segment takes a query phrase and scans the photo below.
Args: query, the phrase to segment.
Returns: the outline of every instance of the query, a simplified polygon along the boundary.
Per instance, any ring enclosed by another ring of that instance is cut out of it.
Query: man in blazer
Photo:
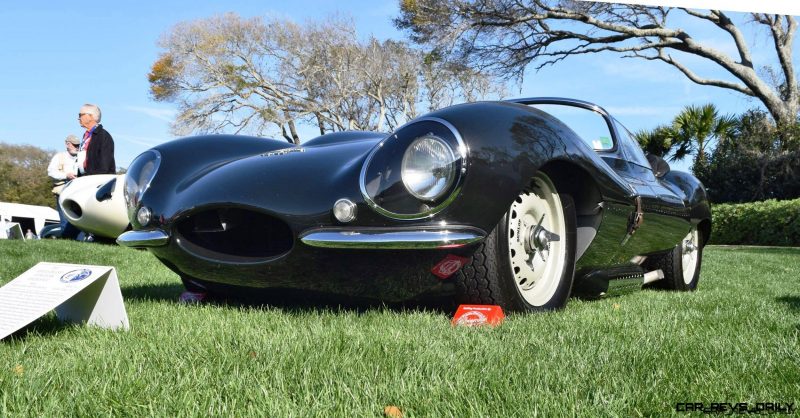
[[[85,104],[80,109],[78,117],[80,125],[86,130],[81,141],[78,156],[78,164],[79,176],[99,174],[116,174],[116,169],[114,154],[114,144],[112,136],[104,129],[100,123],[101,119],[101,112],[98,106],[91,104]]]

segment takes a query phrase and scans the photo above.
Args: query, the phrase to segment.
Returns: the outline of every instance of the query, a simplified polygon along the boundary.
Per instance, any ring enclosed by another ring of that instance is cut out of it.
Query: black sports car
[[[710,207],[702,184],[688,173],[672,172],[661,158],[645,155],[625,128],[602,108],[586,102],[554,97],[456,105],[419,117],[391,133],[343,132],[320,136],[299,146],[276,140],[242,136],[209,135],[180,139],[152,148],[136,158],[127,172],[124,190],[132,230],[117,238],[121,245],[147,249],[181,277],[188,290],[211,292],[246,292],[251,288],[292,289],[395,302],[427,295],[453,294],[460,302],[498,304],[508,310],[543,310],[563,307],[572,292],[600,295],[615,283],[657,286],[677,290],[695,290],[699,277],[702,251],[711,231]]]

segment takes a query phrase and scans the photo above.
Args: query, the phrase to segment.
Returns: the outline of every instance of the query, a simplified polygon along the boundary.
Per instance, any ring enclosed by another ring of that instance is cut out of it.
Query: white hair
[[[88,113],[93,115],[96,122],[99,123],[101,122],[101,112],[100,108],[96,105],[92,104],[84,104],[81,108],[81,113]]]

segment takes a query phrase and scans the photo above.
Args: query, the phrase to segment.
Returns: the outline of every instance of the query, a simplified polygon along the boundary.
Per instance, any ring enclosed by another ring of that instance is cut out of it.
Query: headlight
[[[161,156],[159,152],[154,150],[148,150],[140,155],[133,161],[128,170],[125,177],[124,190],[124,198],[128,209],[129,219],[133,214],[143,194],[148,188],[160,165],[161,160]]]
[[[431,135],[415,139],[406,150],[402,160],[401,169],[402,181],[409,193],[420,200],[433,201],[442,196],[452,184],[456,176],[456,157],[451,147],[442,139]]]
[[[455,127],[446,120],[433,117],[424,117],[416,120],[400,128],[376,144],[364,162],[360,177],[360,188],[365,201],[373,210],[390,218],[408,220],[428,218],[443,210],[456,199],[459,194],[466,175],[468,148]]]

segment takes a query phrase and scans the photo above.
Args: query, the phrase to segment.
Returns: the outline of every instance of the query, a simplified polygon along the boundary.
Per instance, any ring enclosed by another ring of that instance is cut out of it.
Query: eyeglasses
[[[89,115],[89,113],[79,113],[78,116],[79,118],[83,116],[84,115]]]

